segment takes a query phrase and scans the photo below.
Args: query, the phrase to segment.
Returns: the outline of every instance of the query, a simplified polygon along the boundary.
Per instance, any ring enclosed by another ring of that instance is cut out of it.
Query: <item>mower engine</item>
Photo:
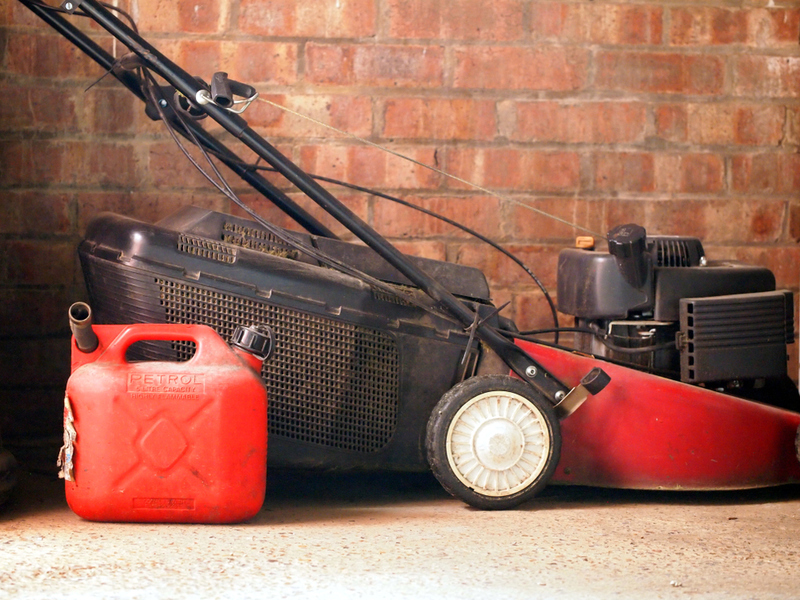
[[[769,269],[730,261],[707,261],[700,239],[690,237],[664,236],[647,237],[645,229],[637,225],[621,225],[608,234],[609,252],[572,248],[560,252],[558,266],[558,299],[560,311],[575,317],[575,346],[580,351],[603,357],[682,381],[730,391],[761,389],[770,381],[787,379],[787,344],[794,342],[793,299],[791,291],[775,289],[775,277]]]

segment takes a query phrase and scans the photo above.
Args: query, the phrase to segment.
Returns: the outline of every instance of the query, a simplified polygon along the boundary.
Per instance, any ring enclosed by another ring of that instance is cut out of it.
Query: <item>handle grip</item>
[[[231,83],[226,72],[217,72],[213,74],[211,81],[211,97],[214,103],[223,108],[227,108],[233,105],[233,93],[231,87]]]
[[[197,345],[197,349],[190,361],[200,361],[230,354],[230,349],[223,339],[210,327],[205,325],[165,324],[138,324],[125,327],[108,345],[105,352],[98,358],[97,362],[126,362],[125,353],[132,344],[141,341],[191,341]]]

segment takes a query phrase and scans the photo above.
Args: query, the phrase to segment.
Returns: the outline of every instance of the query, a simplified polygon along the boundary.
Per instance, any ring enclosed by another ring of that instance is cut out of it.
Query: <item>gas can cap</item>
[[[231,345],[251,353],[252,354],[262,360],[267,360],[272,354],[274,347],[274,334],[271,328],[265,325],[252,325],[250,326],[237,326],[230,341]]]

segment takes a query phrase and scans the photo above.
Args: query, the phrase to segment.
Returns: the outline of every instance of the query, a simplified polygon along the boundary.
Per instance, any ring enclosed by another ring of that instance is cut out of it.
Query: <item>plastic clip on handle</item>
[[[235,96],[245,99],[239,103],[247,102],[253,99],[257,93],[254,87],[228,78],[227,72],[217,72],[212,76],[211,85],[210,98],[216,105],[222,108],[228,109],[237,103],[234,99]]]
[[[227,108],[233,105],[233,94],[228,76],[226,72],[217,72],[212,76],[211,85],[211,98],[214,103],[223,108]]]

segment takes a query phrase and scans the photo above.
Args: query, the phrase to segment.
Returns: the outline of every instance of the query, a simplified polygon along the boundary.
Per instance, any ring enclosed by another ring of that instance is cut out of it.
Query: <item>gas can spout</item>
[[[76,345],[81,352],[90,353],[96,350],[99,344],[99,340],[92,327],[92,315],[90,306],[83,302],[76,302],[69,307],[69,316],[70,328],[75,339]]]

